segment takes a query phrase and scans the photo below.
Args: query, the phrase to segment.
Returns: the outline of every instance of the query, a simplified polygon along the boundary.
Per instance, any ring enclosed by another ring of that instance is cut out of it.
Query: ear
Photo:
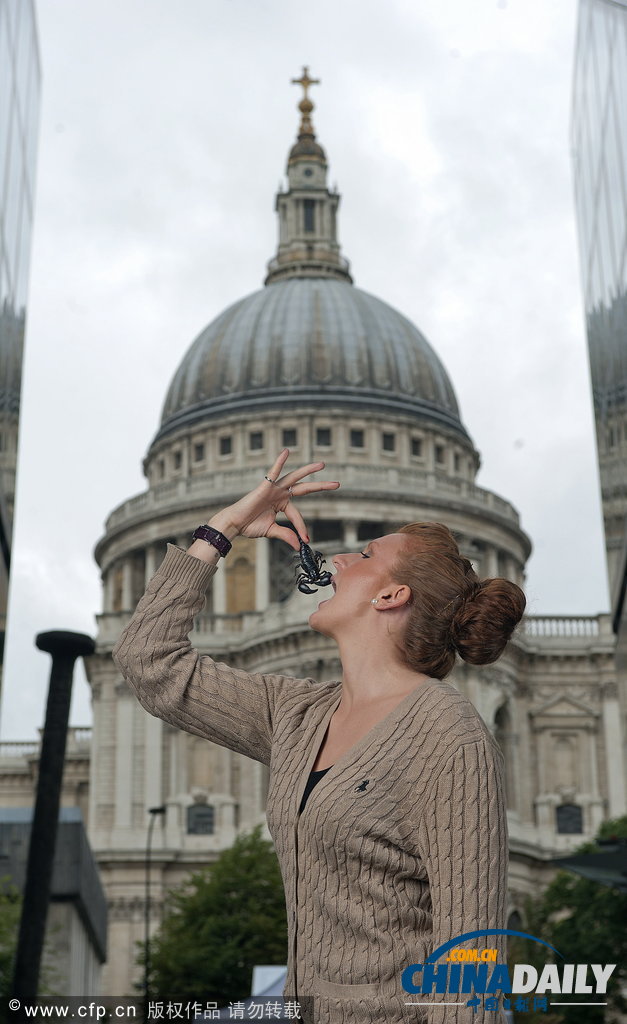
[[[374,607],[378,610],[401,608],[409,604],[411,597],[411,590],[407,585],[394,583],[382,590],[376,595],[377,599],[377,603]]]

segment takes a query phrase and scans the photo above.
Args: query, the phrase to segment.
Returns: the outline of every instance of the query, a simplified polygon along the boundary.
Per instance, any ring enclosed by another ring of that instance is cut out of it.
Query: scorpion
[[[300,544],[300,549],[297,564],[303,571],[298,574],[296,584],[299,591],[305,594],[315,594],[315,590],[307,585],[312,584],[316,587],[323,587],[331,584],[332,574],[328,571],[321,572],[321,567],[326,561],[320,551],[315,551],[297,534]]]

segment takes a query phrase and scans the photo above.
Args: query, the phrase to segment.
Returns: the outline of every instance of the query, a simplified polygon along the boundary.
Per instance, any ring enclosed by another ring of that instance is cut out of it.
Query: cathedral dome
[[[160,428],[153,444],[181,429],[200,427],[206,421],[235,413],[248,416],[305,410],[402,417],[416,420],[416,424],[451,433],[473,447],[461,422],[454,390],[440,359],[414,324],[387,303],[353,286],[348,261],[342,256],[337,236],[338,191],[327,187],[327,162],[313,128],[308,90],[315,83],[305,66],[301,78],[292,80],[306,92],[299,104],[301,119],[297,141],[290,151],[287,164],[287,190],[280,188],[276,198],[279,232],[277,253],[270,261],[263,288],[231,305],[206,327],[189,348],[175,374],[164,400]]]
[[[466,438],[453,388],[442,363],[423,335],[406,317],[381,300],[339,278],[291,277],[275,282],[231,305],[201,332],[184,357],[168,389],[163,408],[159,438],[172,431],[225,413],[311,406],[358,409],[407,414],[450,429]]]

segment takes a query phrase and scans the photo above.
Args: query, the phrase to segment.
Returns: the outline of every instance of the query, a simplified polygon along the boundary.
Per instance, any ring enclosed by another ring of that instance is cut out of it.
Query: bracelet
[[[211,545],[216,548],[222,557],[226,557],[231,549],[232,545],[226,536],[209,525],[205,524],[198,527],[192,535],[194,540],[199,539],[204,540]]]

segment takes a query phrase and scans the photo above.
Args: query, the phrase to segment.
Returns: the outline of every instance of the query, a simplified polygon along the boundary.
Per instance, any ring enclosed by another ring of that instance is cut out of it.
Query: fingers
[[[312,473],[318,472],[325,467],[325,463],[321,461],[307,464],[299,468],[281,475],[290,453],[288,448],[284,448],[279,454],[267,475],[272,482],[273,488],[289,489],[289,500],[283,508],[279,505],[276,511],[282,510],[302,539],[308,542],[309,536],[304,520],[299,510],[291,501],[291,497],[300,497],[311,493],[334,489],[340,486],[339,481],[316,481],[300,482],[305,477]],[[299,540],[293,530],[275,523],[268,530],[265,536],[283,540],[296,550],[299,551]]]
[[[290,501],[284,509],[284,514],[296,528],[297,532],[304,541],[308,543],[309,537],[308,532],[303,518],[297,507]]]
[[[280,482],[283,485],[291,485],[313,472],[318,472],[325,467],[325,463],[321,461],[315,463],[311,463],[299,468],[286,473]]]
[[[268,474],[267,475],[273,481],[277,481],[284,466],[289,456],[289,448],[284,448],[280,453]]]
[[[303,482],[292,486],[292,493],[294,497],[301,497],[307,494],[323,490],[337,489],[341,484],[336,481],[313,481],[311,482]]]
[[[288,488],[299,484],[299,494],[310,493],[314,490],[322,490],[335,489],[340,486],[339,482],[321,482],[307,485],[307,490],[302,489],[303,485],[298,483],[304,477],[319,471],[325,467],[325,463],[321,461],[307,464],[297,469],[288,472],[281,478],[280,473],[289,456],[289,449],[286,448],[281,452],[267,475],[275,485]]]
[[[298,538],[292,529],[288,527],[283,527],[275,523],[275,524],[271,526],[266,535],[267,537],[282,540],[286,542],[298,552],[300,550],[300,546]]]

